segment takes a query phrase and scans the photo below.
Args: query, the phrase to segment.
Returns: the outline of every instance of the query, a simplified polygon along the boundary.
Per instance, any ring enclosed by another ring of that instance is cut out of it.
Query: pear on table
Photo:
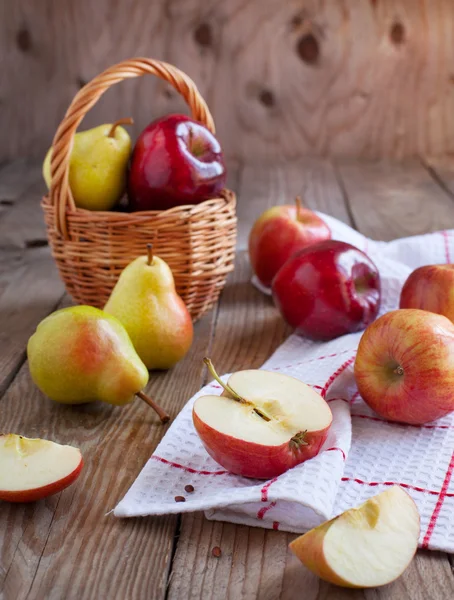
[[[12,502],[31,502],[58,493],[73,483],[80,475],[83,465],[83,460],[80,450],[72,446],[62,445],[43,439],[31,439],[15,434],[2,434],[0,438],[0,500]]]
[[[69,175],[69,183],[74,200],[77,207],[97,211],[104,211],[111,210],[119,201],[125,192],[127,176],[127,168],[131,150],[131,142],[128,132],[120,125],[133,123],[132,118],[124,118],[112,124],[105,124],[83,132],[76,133],[70,158]],[[49,190],[51,185],[51,175],[50,166],[52,154],[52,148],[50,148],[45,158],[43,166],[43,175]]]
[[[173,275],[167,263],[152,252],[152,244],[147,244],[148,255],[138,257],[123,270],[104,308],[106,312],[116,317],[123,325],[128,333],[138,355],[149,370],[164,370],[172,367],[185,356],[191,346],[193,338],[193,327],[191,317],[183,301],[176,293]]]
[[[244,370],[232,374],[226,385],[218,376],[210,360],[204,359],[212,375],[224,389],[222,395],[201,396],[195,402],[193,408],[193,420],[195,428],[206,450],[214,460],[232,473],[252,478],[267,479],[277,476],[289,469],[317,455],[326,439],[332,420],[332,414],[328,404],[319,394],[298,379],[280,373],[261,370]]]
[[[364,588],[380,586],[390,583],[401,575],[409,565],[417,549],[420,527],[420,519],[416,505],[409,495],[399,486],[394,486],[371,498],[357,508],[350,509],[333,519],[311,530],[291,543],[290,548],[304,565],[325,581],[339,586],[355,588]]]
[[[162,422],[168,422],[169,416],[141,391],[148,382],[149,376],[147,369],[137,354],[122,324],[113,316],[91,306],[75,306],[56,311],[43,320],[29,340],[27,350],[30,372],[33,380],[40,390],[56,402],[67,404],[81,404],[98,400],[117,406],[121,406],[132,402],[137,395],[148,403],[158,414]]]

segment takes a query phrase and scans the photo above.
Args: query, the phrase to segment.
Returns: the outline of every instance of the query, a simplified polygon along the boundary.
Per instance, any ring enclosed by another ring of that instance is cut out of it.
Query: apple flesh
[[[333,519],[311,530],[291,543],[290,548],[303,564],[323,580],[336,585],[353,588],[367,588],[385,585],[393,581],[403,573],[410,563],[416,552],[420,530],[420,519],[416,505],[409,495],[399,486],[394,486],[371,498],[357,508],[350,509]]]
[[[74,447],[62,445],[44,439],[31,439],[15,434],[0,435],[0,500],[19,503],[35,501],[57,493],[69,486],[78,478],[83,466],[83,460],[80,450]]]
[[[272,291],[274,300],[283,317],[296,332],[314,339],[327,340],[363,329],[376,318],[380,304],[381,292],[379,272],[372,260],[361,250],[345,242],[329,240],[316,244],[294,254],[278,272],[272,283]]]
[[[406,281],[401,292],[400,301],[400,308],[415,308],[424,310],[443,315],[454,322],[454,265],[429,265],[418,268],[412,272]]]
[[[226,171],[221,146],[213,134],[202,124],[184,115],[169,115],[154,121],[146,127],[139,137],[133,150],[128,181],[128,192],[130,207],[133,211],[162,210],[181,205],[193,205],[208,199],[218,197],[220,192],[225,187]]]
[[[193,420],[195,428],[208,453],[213,459],[230,472],[247,477],[261,479],[270,479],[317,455],[326,439],[332,420],[332,413],[326,401],[314,390],[302,382],[290,376],[262,370],[243,370],[231,375],[227,384],[222,384],[208,360],[211,371],[225,389],[221,396],[213,395],[198,397],[193,408]]]
[[[253,270],[259,280],[264,286],[269,287],[275,275],[290,257],[298,251],[318,242],[331,238],[331,231],[327,224],[314,212],[301,206],[301,199],[297,197],[294,205],[275,206],[265,211],[254,224],[249,235],[249,256]]]
[[[399,309],[385,314],[368,327],[360,341],[355,362],[354,373],[358,389],[364,401],[381,416],[388,420],[415,425],[420,425],[442,417],[454,410],[454,325],[444,316],[417,309]]]

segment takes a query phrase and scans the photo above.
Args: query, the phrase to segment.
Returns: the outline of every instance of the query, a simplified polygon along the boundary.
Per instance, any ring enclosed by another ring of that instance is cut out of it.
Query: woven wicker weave
[[[151,59],[139,58],[122,62],[108,69],[89,82],[74,98],[54,137],[51,167],[52,183],[49,195],[43,199],[42,206],[44,210],[49,242],[66,289],[77,302],[103,307],[122,270],[133,259],[146,253],[146,243],[153,243],[154,252],[168,263],[174,274],[177,290],[185,302],[194,321],[215,303],[225,283],[226,276],[233,268],[236,235],[235,194],[225,189],[219,198],[207,200],[197,205],[180,206],[164,211],[146,211],[134,213],[91,211],[76,208],[68,182],[70,155],[76,129],[87,112],[110,86],[127,78],[153,74],[171,83],[189,105],[193,118],[201,122],[214,132],[214,123],[208,108],[191,79],[172,65]]]

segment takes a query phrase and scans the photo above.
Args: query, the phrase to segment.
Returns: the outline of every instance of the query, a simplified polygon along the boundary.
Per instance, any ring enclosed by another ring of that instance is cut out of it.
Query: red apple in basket
[[[226,385],[221,381],[209,360],[204,359],[211,373],[224,389],[223,394],[198,397],[193,406],[193,422],[204,446],[212,458],[230,472],[247,477],[262,479],[270,479],[317,455],[327,436],[332,420],[332,414],[328,404],[317,392],[299,380],[283,374],[261,370],[244,370],[232,374]]]
[[[380,304],[380,277],[377,267],[367,255],[357,248],[344,242],[328,240],[309,247],[293,255],[278,272],[272,283],[273,298],[284,319],[300,334],[316,339],[330,339],[363,329],[376,318]]]
[[[439,265],[429,265],[418,268],[411,273],[405,283],[401,292],[400,301],[400,308],[416,308],[440,314],[445,316],[454,322],[454,265],[446,264]]]
[[[80,474],[83,464],[82,456],[79,449],[70,446],[66,446],[42,439],[31,439],[15,434],[2,434],[0,438],[0,500],[14,502],[31,502],[58,493],[73,483]]]
[[[418,425],[443,417],[454,410],[454,325],[444,316],[417,309],[401,309],[384,314],[368,327],[361,338],[357,353],[354,370],[358,390],[366,403],[381,416],[388,420]]]
[[[352,588],[367,588],[385,585],[393,581],[403,573],[416,553],[420,531],[420,517],[414,501],[403,489],[397,486],[393,486],[385,491],[369,499],[357,508],[353,508],[299,537],[290,544],[290,548],[306,567],[324,580],[336,585]]]
[[[318,242],[331,238],[331,231],[327,224],[314,212],[301,206],[301,199],[297,197],[294,205],[276,206],[266,210],[257,220],[254,224],[249,235],[249,256],[253,270],[257,277],[264,286],[270,287],[273,278],[286,261],[296,252]]]
[[[202,124],[184,115],[175,114],[163,117],[154,121],[144,129],[137,141],[133,150],[128,181],[128,193],[131,209],[135,211],[170,209],[175,206],[197,204],[207,199],[217,197],[225,185],[226,173],[222,151],[219,143],[213,134]]]

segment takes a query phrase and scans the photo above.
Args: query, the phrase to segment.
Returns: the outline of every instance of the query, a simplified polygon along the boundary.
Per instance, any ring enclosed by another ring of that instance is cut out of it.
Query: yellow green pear
[[[113,124],[105,124],[92,129],[76,133],[70,158],[69,179],[69,184],[77,207],[97,211],[106,211],[112,209],[118,202],[124,193],[126,185],[127,167],[131,151],[131,140],[128,133],[120,124],[133,123],[132,119],[122,119]],[[45,158],[43,166],[43,175],[48,188],[50,188],[51,180],[50,166],[52,151],[51,147]]]
[[[131,402],[136,394],[146,386],[149,376],[148,371],[136,352],[127,333],[121,323],[114,317],[90,306],[75,306],[56,311],[41,322],[29,340],[27,350],[30,372],[33,380],[40,390],[56,402],[68,404],[78,404],[98,400],[114,405],[123,405]]]
[[[125,327],[138,354],[148,369],[169,369],[185,356],[191,346],[193,337],[193,327],[190,315],[182,299],[177,295],[172,273],[166,262],[157,256],[153,256],[151,245],[148,245],[148,255],[137,258],[124,269],[119,278],[104,309],[108,313],[114,315]]]

